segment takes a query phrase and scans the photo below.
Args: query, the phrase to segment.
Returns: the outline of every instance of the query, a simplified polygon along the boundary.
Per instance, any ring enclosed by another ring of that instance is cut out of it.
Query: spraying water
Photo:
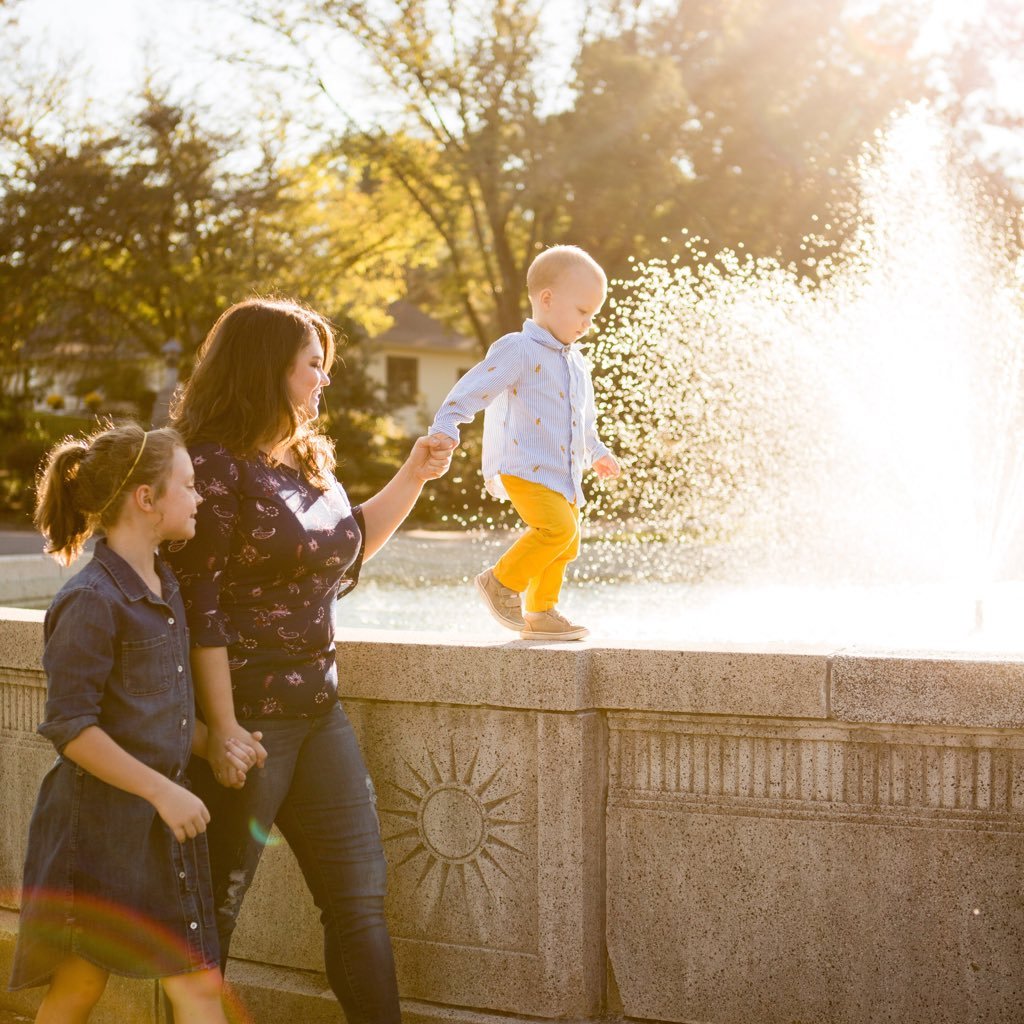
[[[620,288],[594,355],[603,373],[599,398],[628,468],[621,485],[598,499],[598,519],[611,551],[627,552],[634,574],[658,578],[827,583],[936,582],[964,587],[976,601],[999,576],[1012,572],[1024,507],[1024,263],[1014,245],[1014,228],[956,170],[944,132],[925,109],[906,112],[859,166],[863,200],[846,245],[828,248],[828,224],[805,244],[809,254],[802,269],[730,251],[708,254],[699,238],[687,240],[691,261],[647,264]]]

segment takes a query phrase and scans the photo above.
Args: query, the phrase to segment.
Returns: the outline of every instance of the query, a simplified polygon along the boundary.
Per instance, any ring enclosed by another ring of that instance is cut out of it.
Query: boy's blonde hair
[[[554,287],[565,272],[575,268],[583,268],[591,270],[600,280],[603,287],[607,290],[607,278],[603,269],[585,250],[573,245],[559,245],[548,248],[535,257],[527,272],[527,292],[532,296],[544,289]]]

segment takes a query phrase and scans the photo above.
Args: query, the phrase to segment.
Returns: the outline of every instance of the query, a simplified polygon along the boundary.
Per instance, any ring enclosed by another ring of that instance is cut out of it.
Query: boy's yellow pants
[[[542,485],[514,476],[502,474],[502,482],[516,511],[527,526],[527,530],[497,562],[492,572],[499,583],[519,592],[525,592],[525,610],[532,612],[547,610],[556,606],[567,565],[578,556],[580,546],[579,511],[576,503],[568,501],[564,496]]]

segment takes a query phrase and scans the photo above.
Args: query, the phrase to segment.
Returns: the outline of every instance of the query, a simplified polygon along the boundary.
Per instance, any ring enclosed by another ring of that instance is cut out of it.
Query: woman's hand
[[[417,438],[406,464],[419,481],[424,482],[438,478],[444,475],[450,467],[452,454],[457,445],[453,439],[439,433]]]
[[[244,784],[247,772],[254,766],[262,767],[266,760],[267,752],[260,742],[263,733],[257,732],[250,733],[235,721],[225,726],[208,727],[207,759],[216,780],[220,785],[231,788],[241,788]]]
[[[161,787],[151,801],[158,814],[175,836],[180,844],[204,832],[210,819],[210,814],[203,801],[189,790],[168,779],[165,786]]]

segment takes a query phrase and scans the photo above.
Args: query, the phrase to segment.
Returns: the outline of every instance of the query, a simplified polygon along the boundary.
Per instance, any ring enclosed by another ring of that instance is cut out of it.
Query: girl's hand
[[[215,778],[219,784],[231,788],[240,788],[244,785],[246,774],[253,766],[262,767],[268,754],[260,742],[262,734],[258,732],[250,733],[235,721],[228,726],[208,727],[209,735],[207,746],[208,761]]]
[[[456,441],[442,434],[436,433],[431,435],[417,438],[406,463],[418,480],[424,482],[442,477],[449,469],[453,451],[457,446]]]
[[[162,787],[152,802],[160,817],[171,830],[180,844],[205,832],[210,817],[209,812],[201,799],[185,788],[167,779],[167,785]]]
[[[594,468],[600,479],[614,478],[619,477],[621,470],[617,460],[610,454],[597,459],[593,464]]]

